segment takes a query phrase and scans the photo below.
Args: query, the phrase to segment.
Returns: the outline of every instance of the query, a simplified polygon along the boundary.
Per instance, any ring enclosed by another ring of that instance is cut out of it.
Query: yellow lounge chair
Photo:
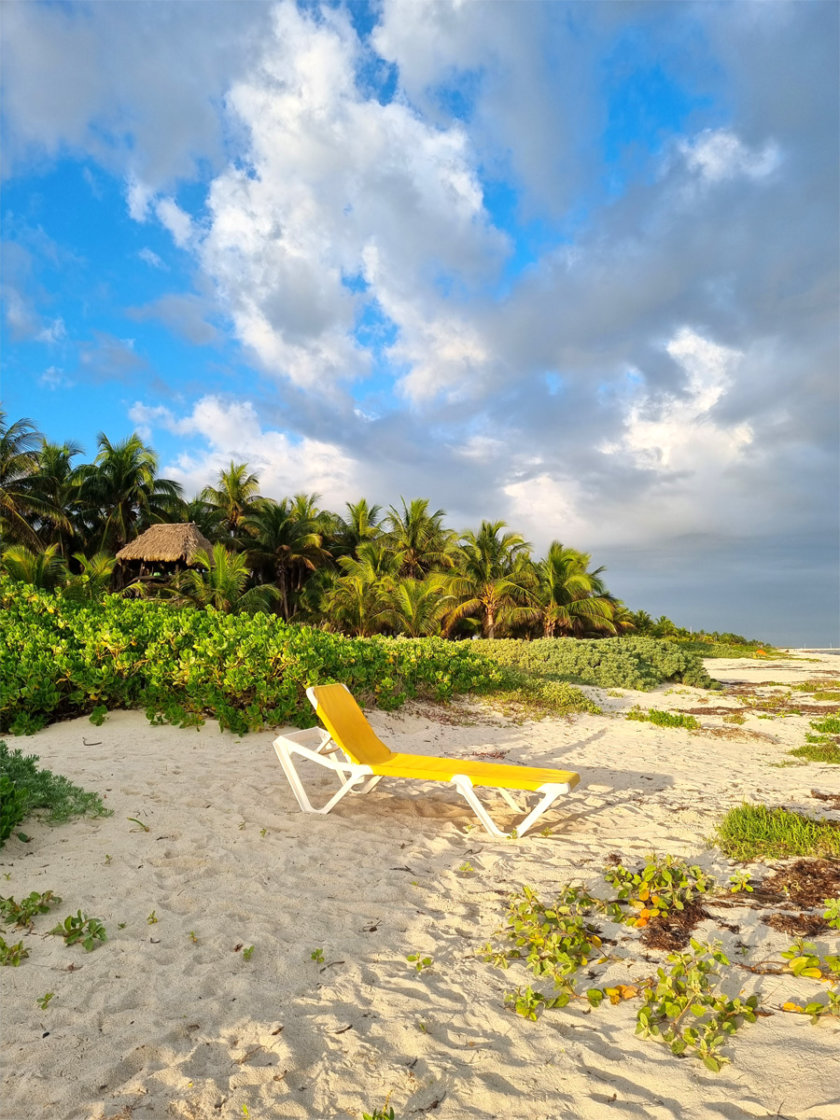
[[[488,832],[495,837],[522,836],[534,825],[560,795],[568,792],[579,783],[579,774],[569,771],[436,757],[394,753],[379,739],[350,692],[343,683],[308,687],[307,695],[326,730],[314,728],[277,736],[273,745],[302,811],[326,814],[349,792],[369,792],[384,777],[451,782],[463,796]],[[511,796],[510,790],[541,793],[542,797],[512,833],[504,833],[494,823],[474,792],[474,786],[485,786],[496,790],[516,812],[523,812]],[[320,809],[314,808],[308,798],[293,761],[295,754],[333,770],[341,784],[337,793]]]

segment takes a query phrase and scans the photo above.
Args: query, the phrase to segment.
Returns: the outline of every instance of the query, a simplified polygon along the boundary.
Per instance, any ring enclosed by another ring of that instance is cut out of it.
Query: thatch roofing
[[[155,524],[115,554],[118,561],[138,560],[148,562],[173,562],[181,560],[188,564],[192,562],[198,552],[206,552],[212,556],[212,545],[197,528],[196,523],[167,523]]]

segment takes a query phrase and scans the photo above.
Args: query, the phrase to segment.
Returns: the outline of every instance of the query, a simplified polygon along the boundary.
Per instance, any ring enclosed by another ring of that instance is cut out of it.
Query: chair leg
[[[543,795],[534,807],[512,831],[507,833],[500,830],[476,795],[471,780],[465,776],[457,775],[450,779],[473,810],[488,833],[497,838],[523,837],[551,806],[561,793],[568,792],[568,787],[559,785],[542,786]],[[508,804],[518,812],[522,811],[506,789],[498,789]]]
[[[340,787],[322,808],[315,808],[311,803],[292,759],[292,750],[282,740],[275,740],[274,747],[291,789],[301,809],[305,812],[327,815],[343,797],[370,776],[369,768],[360,773],[358,769],[345,769],[335,765],[326,767],[337,774],[341,783]],[[365,784],[364,790],[371,788],[379,780],[377,776]],[[308,751],[306,757],[311,757],[313,761],[320,761],[320,757]]]

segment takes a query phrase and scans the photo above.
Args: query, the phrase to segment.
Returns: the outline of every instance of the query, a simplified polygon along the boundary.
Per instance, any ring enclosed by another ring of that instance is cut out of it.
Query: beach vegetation
[[[362,1120],[395,1120],[395,1113],[393,1107],[389,1106],[387,1100],[383,1106],[375,1108],[372,1113],[363,1112],[362,1116]]]
[[[24,755],[19,748],[9,751],[5,741],[0,741],[0,820],[0,841],[4,841],[12,830],[3,835],[9,820],[15,819],[12,828],[34,812],[49,825],[63,823],[75,816],[101,817],[111,815],[111,810],[106,808],[100,795],[86,791],[63,776],[37,766],[39,759],[36,755]]]
[[[104,943],[107,939],[107,935],[104,925],[99,919],[90,917],[79,909],[75,915],[69,915],[48,933],[62,937],[68,947],[80,943],[87,952],[93,951],[100,943]]]
[[[325,958],[322,948],[317,948],[312,950],[310,954],[310,959],[318,963],[323,963]]]
[[[635,721],[650,722],[657,726],[664,727],[681,728],[691,730],[699,729],[700,725],[694,716],[676,712],[672,712],[656,709],[643,710],[635,706],[626,714],[626,719]]]
[[[812,943],[800,939],[781,954],[786,961],[785,970],[796,977],[811,978],[826,983],[828,987],[824,999],[816,999],[802,1005],[794,1001],[789,1001],[784,1004],[782,1009],[808,1015],[813,1025],[818,1023],[824,1017],[840,1019],[840,955],[834,954],[820,955],[817,946]]]
[[[255,946],[251,945],[252,946],[245,947],[242,954],[245,961],[250,961],[252,957],[255,950]]]
[[[416,971],[420,972],[433,966],[433,959],[429,956],[423,956],[418,953],[413,953],[406,956],[406,960],[413,965]]]
[[[6,897],[0,897],[0,917],[5,924],[31,928],[33,920],[38,914],[47,913],[54,906],[61,902],[61,898],[54,894],[52,890],[44,892],[32,892],[18,903],[12,896]]]
[[[22,940],[13,944],[8,944],[2,936],[0,936],[0,966],[8,966],[15,967],[19,966],[22,961],[29,956],[29,951],[23,944]]]
[[[50,1002],[55,996],[55,992],[47,992],[36,1000],[37,1004],[42,1010],[46,1010]]]
[[[617,899],[631,908],[623,920],[639,929],[673,910],[681,911],[700,896],[715,889],[715,880],[696,865],[689,866],[683,860],[667,855],[661,858],[652,855],[648,862],[638,870],[629,869],[619,862],[605,868],[604,879],[617,890]]]
[[[840,764],[840,716],[832,714],[821,719],[809,722],[813,731],[806,734],[806,744],[788,752],[793,756],[815,762],[831,764]]]
[[[760,804],[745,803],[728,811],[715,830],[713,841],[729,858],[749,862],[759,859],[784,859],[799,856],[840,858],[840,822],[817,820],[782,807],[771,808]]]

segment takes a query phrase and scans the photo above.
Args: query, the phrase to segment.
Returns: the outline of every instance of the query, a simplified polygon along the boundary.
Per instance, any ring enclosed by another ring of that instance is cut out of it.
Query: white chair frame
[[[350,792],[369,793],[386,775],[376,775],[370,766],[350,761],[340,746],[334,742],[328,732],[316,727],[280,735],[274,740],[273,745],[293,793],[302,811],[326,815]],[[455,774],[448,780],[465,799],[487,832],[495,838],[522,837],[533,827],[560,795],[570,792],[572,786],[567,783],[548,783],[540,786],[536,792],[542,795],[530,812],[521,808],[507,789],[492,786],[516,813],[526,813],[519,825],[509,833],[498,828],[477,796],[471,778],[462,774]],[[316,809],[310,801],[293,760],[295,754],[323,767],[337,775],[340,789],[321,807]],[[394,775],[401,780],[407,780],[398,775]]]

